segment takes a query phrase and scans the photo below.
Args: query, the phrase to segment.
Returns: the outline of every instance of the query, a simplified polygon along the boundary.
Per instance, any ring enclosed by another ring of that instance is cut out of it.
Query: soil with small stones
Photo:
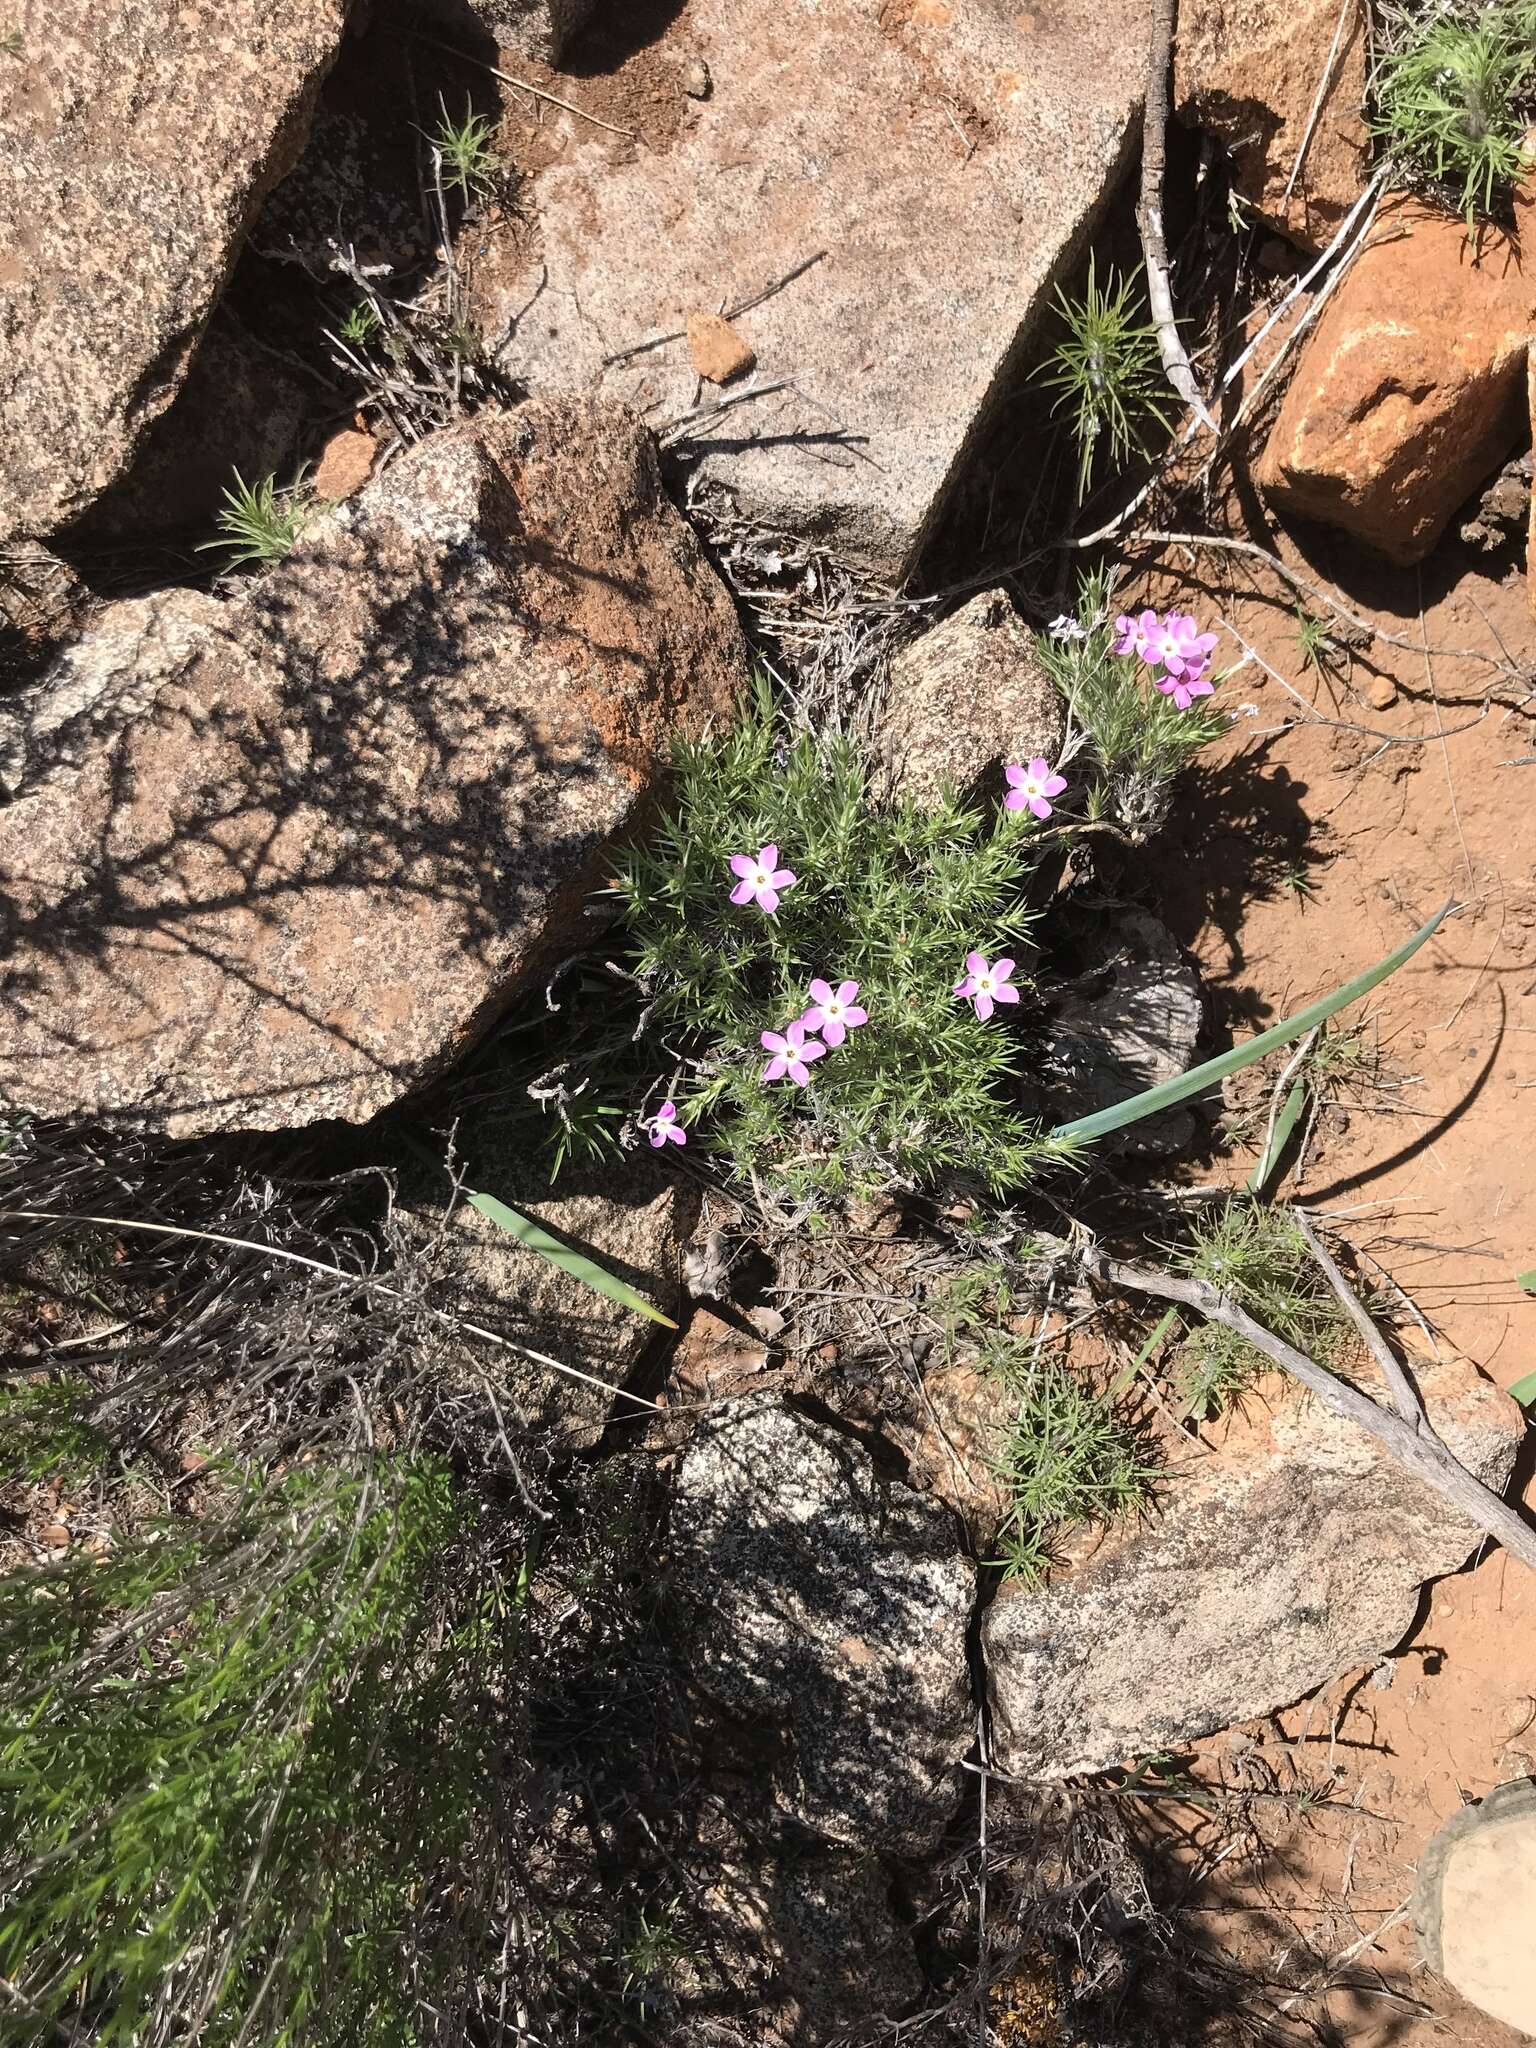
[[[1466,907],[1364,1006],[1366,1065],[1342,1086],[1283,1192],[1329,1214],[1380,1273],[1408,1294],[1438,1345],[1468,1354],[1501,1386],[1536,1368],[1536,1307],[1514,1277],[1536,1263],[1536,828],[1536,636],[1522,564],[1447,544],[1421,572],[1386,570],[1331,536],[1312,536],[1304,550],[1281,536],[1281,554],[1406,645],[1340,646],[1317,670],[1302,659],[1294,599],[1262,565],[1231,554],[1170,548],[1132,587],[1154,605],[1174,599],[1224,628],[1222,660],[1242,662],[1221,690],[1232,731],[1186,778],[1175,816],[1145,860],[1147,891],[1201,967],[1222,1037],[1246,1037],[1342,981],[1395,947],[1449,897]],[[1406,1905],[1424,1844],[1446,1818],[1508,1777],[1536,1772],[1536,1580],[1501,1552],[1430,1588],[1411,1638],[1374,1673],[1353,1672],[1294,1710],[1200,1746],[1195,1776],[1257,1794],[1243,1823],[1175,1803],[1154,1809],[1171,1883],[1219,1948],[1286,1986],[1337,1983],[1322,2000],[1295,2005],[1353,2048],[1384,2048],[1409,2036],[1507,2048],[1524,2037],[1470,2009],[1420,1963]],[[1248,1147],[1191,1171],[1190,1180],[1241,1183],[1263,1138],[1260,1119]],[[1495,672],[1497,660],[1530,667],[1528,682]],[[1527,1457],[1525,1503],[1536,1508]]]

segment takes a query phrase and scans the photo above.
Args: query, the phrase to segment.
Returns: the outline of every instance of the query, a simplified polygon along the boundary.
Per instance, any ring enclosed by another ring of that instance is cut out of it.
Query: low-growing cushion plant
[[[1531,1],[1437,0],[1435,5],[1391,5],[1384,9],[1382,53],[1376,71],[1374,130],[1399,172],[1446,188],[1471,226],[1477,215],[1507,211],[1510,194],[1527,166],[1526,130],[1536,110],[1536,7]]]

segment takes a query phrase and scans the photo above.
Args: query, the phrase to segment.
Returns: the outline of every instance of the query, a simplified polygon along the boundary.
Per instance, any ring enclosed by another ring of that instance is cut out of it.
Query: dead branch
[[[1434,1433],[1422,1402],[1408,1375],[1345,1279],[1342,1272],[1322,1242],[1305,1211],[1296,1206],[1291,1212],[1311,1253],[1336,1293],[1347,1315],[1374,1358],[1392,1392],[1399,1414],[1419,1433]]]
[[[1133,1267],[1089,1247],[1081,1254],[1086,1271],[1100,1282],[1183,1304],[1245,1338],[1262,1355],[1301,1382],[1323,1402],[1370,1435],[1389,1455],[1532,1569],[1536,1571],[1536,1532],[1511,1505],[1471,1473],[1435,1434],[1426,1434],[1358,1389],[1271,1333],[1216,1289],[1200,1280]]]
[[[1166,128],[1169,115],[1169,83],[1176,0],[1156,0],[1145,100],[1140,201],[1138,211],[1148,295],[1164,368],[1170,383],[1205,427],[1214,433],[1217,427],[1202,397],[1177,328],[1173,306],[1162,207]]]

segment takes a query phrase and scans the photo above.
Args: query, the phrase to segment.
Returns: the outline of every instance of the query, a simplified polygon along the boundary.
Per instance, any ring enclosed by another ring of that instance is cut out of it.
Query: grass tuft
[[[271,473],[251,486],[235,471],[233,485],[224,491],[225,507],[216,516],[219,538],[200,544],[200,551],[224,552],[228,569],[249,564],[264,568],[286,558],[318,508],[312,492],[304,483],[303,471],[288,488],[279,490]]]
[[[1053,1542],[1065,1528],[1110,1520],[1135,1508],[1148,1494],[1159,1472],[1115,1399],[1060,1362],[1039,1356],[1033,1340],[994,1334],[982,1342],[982,1361],[1016,1396],[1017,1406],[998,1465],[1010,1501],[997,1535],[998,1560],[1008,1577],[1038,1583],[1053,1559]]]
[[[1324,1364],[1338,1357],[1348,1335],[1344,1315],[1289,1212],[1237,1197],[1204,1213],[1173,1261],[1175,1268],[1216,1288],[1270,1332]],[[1203,1322],[1190,1333],[1175,1364],[1176,1383],[1187,1413],[1205,1420],[1240,1399],[1270,1365],[1242,1336],[1221,1326]]]
[[[440,122],[428,139],[440,168],[443,188],[458,194],[466,206],[478,203],[493,194],[501,176],[501,165],[494,145],[496,126],[487,116],[475,114],[468,102],[462,120],[455,122],[442,107]]]
[[[1403,172],[1450,188],[1470,229],[1476,217],[1502,211],[1526,164],[1523,137],[1536,104],[1536,6],[1525,0],[1515,4],[1475,4],[1475,0],[1452,0],[1431,10],[1398,8],[1387,13],[1387,46],[1376,71],[1374,130]]]
[[[1055,302],[1067,332],[1043,368],[1043,381],[1059,393],[1053,410],[1067,413],[1078,453],[1077,494],[1081,503],[1101,455],[1110,468],[1121,468],[1134,453],[1146,453],[1145,429],[1154,423],[1166,431],[1169,423],[1161,402],[1166,393],[1155,327],[1145,317],[1146,305],[1136,275],[1117,278],[1112,270],[1102,288],[1098,282],[1092,254],[1084,297],[1071,300],[1058,288]]]

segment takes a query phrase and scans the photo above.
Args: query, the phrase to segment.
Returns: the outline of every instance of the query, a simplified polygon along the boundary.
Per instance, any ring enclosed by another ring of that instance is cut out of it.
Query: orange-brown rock
[[[1432,550],[1455,511],[1510,451],[1525,419],[1524,365],[1536,311],[1536,258],[1522,259],[1521,240],[1536,237],[1536,207],[1526,198],[1512,234],[1489,228],[1471,241],[1460,219],[1408,197],[1396,197],[1383,208],[1366,246],[1326,307],[1299,361],[1255,475],[1279,512],[1340,527],[1401,565],[1419,561]]]
[[[576,931],[611,837],[637,813],[674,727],[726,715],[746,664],[732,603],[661,489],[653,442],[620,407],[566,398],[475,419],[424,441],[308,531],[288,559],[229,603],[185,592],[111,606],[31,691],[0,702],[0,764],[13,799],[0,810],[0,1094],[9,1108],[137,1124],[177,1134],[301,1125],[326,1117],[361,1121],[446,1065]]]
[[[731,323],[719,314],[704,312],[691,313],[687,322],[687,338],[693,366],[699,376],[718,384],[723,384],[751,369],[757,361],[753,350]]]
[[[1175,105],[1182,121],[1205,129],[1224,144],[1232,159],[1236,192],[1263,218],[1305,249],[1323,248],[1362,191],[1367,174],[1367,132],[1362,111],[1366,85],[1366,39],[1363,7],[1341,14],[1338,0],[1184,0],[1179,9],[1174,82]]]
[[[353,495],[366,483],[377,453],[377,444],[370,433],[353,427],[339,429],[328,439],[320,455],[313,479],[314,492],[320,500],[333,503],[340,502]]]

